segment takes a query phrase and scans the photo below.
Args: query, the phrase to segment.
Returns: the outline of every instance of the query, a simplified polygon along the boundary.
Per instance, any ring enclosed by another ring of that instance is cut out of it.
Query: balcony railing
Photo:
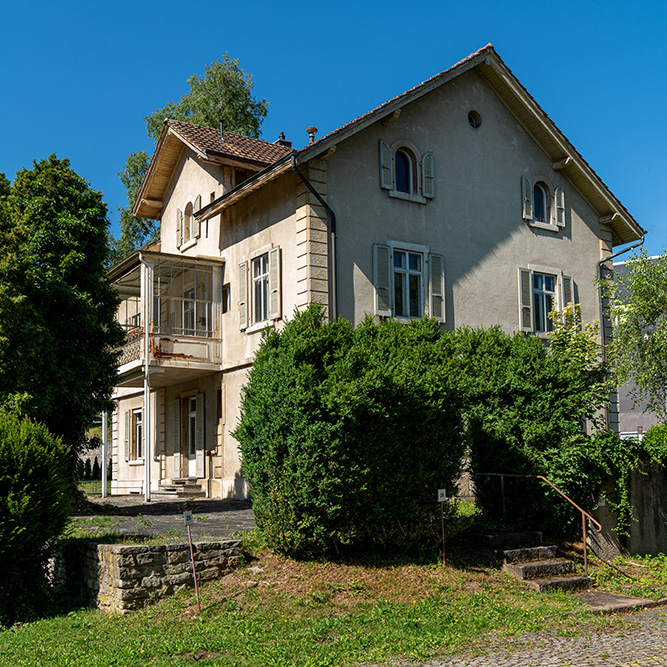
[[[144,338],[144,332],[143,327],[135,327],[126,331],[125,341],[122,347],[119,359],[119,366],[141,358],[141,351]]]

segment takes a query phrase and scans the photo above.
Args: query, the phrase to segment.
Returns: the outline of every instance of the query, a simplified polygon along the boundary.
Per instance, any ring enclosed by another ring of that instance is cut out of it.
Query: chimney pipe
[[[309,144],[313,144],[315,140],[315,135],[318,131],[317,127],[311,126],[306,129],[306,131],[309,136]]]
[[[225,143],[224,136],[224,122],[221,118],[219,125],[220,131],[220,139],[221,143]]]

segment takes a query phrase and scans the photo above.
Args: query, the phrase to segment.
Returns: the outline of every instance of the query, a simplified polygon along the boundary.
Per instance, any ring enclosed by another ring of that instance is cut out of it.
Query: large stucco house
[[[323,303],[330,317],[342,316],[357,324],[368,314],[407,320],[427,314],[440,320],[442,328],[495,325],[545,336],[551,325],[547,315],[553,304],[579,303],[586,322],[601,318],[601,304],[594,280],[607,258],[643,237],[643,230],[489,46],[318,140],[312,127],[310,144],[296,151],[282,138],[272,143],[167,119],[133,210],[136,215],[161,221],[160,242],[125,259],[111,270],[111,279],[122,299],[118,317],[128,333],[118,377],[113,418],[113,493],[137,492],[149,496],[179,487],[186,496],[199,492],[215,497],[241,497],[247,493],[233,432],[239,416],[240,393],[265,328],[282,326],[292,313],[314,301]]]

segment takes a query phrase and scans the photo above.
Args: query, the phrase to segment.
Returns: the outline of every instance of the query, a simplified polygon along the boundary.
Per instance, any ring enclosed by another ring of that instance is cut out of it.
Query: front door
[[[187,472],[189,477],[197,477],[196,455],[197,451],[197,400],[195,396],[187,398],[187,426],[188,462],[188,468]]]

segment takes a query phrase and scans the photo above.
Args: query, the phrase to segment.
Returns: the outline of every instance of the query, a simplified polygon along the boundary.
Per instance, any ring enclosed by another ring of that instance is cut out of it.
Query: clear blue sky
[[[271,102],[262,137],[273,142],[282,130],[297,148],[307,143],[306,126],[316,125],[321,136],[447,67],[490,42],[534,97],[648,233],[646,250],[655,255],[667,247],[667,90],[667,3],[663,1],[514,2],[478,0],[474,2],[321,1],[185,2],[145,0],[109,3],[36,0],[29,3],[5,3],[0,51],[0,170],[12,181],[17,171],[52,153],[71,159],[72,167],[105,195],[114,234],[118,234],[118,208],[125,203],[124,189],[116,176],[131,151],[152,148],[142,117],[187,92],[186,79],[227,52],[254,76],[256,96]]]

